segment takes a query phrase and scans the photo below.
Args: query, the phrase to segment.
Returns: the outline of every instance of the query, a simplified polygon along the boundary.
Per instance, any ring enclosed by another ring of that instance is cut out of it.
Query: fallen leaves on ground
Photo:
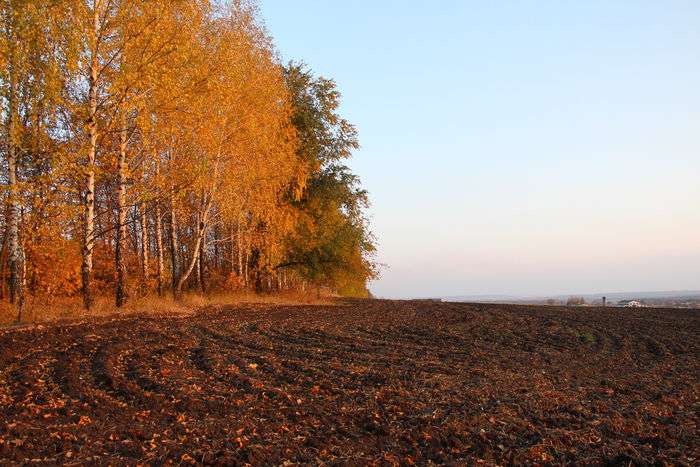
[[[137,318],[8,331],[0,333],[0,462],[93,463],[316,464],[354,462],[382,465],[441,463],[585,463],[640,464],[655,463],[696,464],[700,458],[698,427],[700,320],[696,311],[669,310],[585,309],[374,300],[345,302],[337,306],[262,306],[224,307],[185,318]]]

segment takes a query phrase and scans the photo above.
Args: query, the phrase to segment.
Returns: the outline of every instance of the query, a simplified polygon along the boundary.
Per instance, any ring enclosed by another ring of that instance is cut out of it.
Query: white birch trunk
[[[187,280],[197,264],[200,256],[202,243],[205,235],[208,222],[208,217],[210,209],[211,209],[212,201],[211,197],[210,197],[200,215],[200,217],[195,244],[193,250],[193,255],[187,268],[178,281],[176,288],[176,294],[179,298],[181,294],[183,285]]]
[[[175,192],[174,187],[171,187],[170,200],[170,238],[171,260],[171,286],[174,297],[178,295],[179,273],[179,265],[178,256],[179,254],[178,227],[175,200]]]
[[[118,183],[117,204],[118,214],[115,244],[115,263],[116,277],[115,298],[116,306],[120,307],[124,305],[127,299],[126,280],[126,266],[124,261],[127,231],[127,227],[126,220],[127,216],[126,195],[126,187],[128,172],[126,157],[127,136],[126,119],[123,109],[121,115],[120,142],[118,160]]]
[[[141,240],[141,248],[142,270],[142,279],[145,286],[148,282],[149,278],[149,239],[148,228],[149,230],[147,211],[147,204],[143,202],[140,207]]]
[[[81,272],[83,301],[85,309],[89,310],[92,304],[91,277],[93,262],[92,257],[94,245],[94,218],[95,196],[95,162],[97,142],[97,86],[99,65],[98,60],[98,35],[100,27],[99,10],[99,1],[95,0],[93,6],[92,54],[88,79],[89,90],[88,95],[88,112],[87,129],[89,140],[87,155],[87,162],[85,170],[85,185],[83,221],[82,256]]]
[[[163,248],[162,225],[162,216],[160,200],[157,199],[155,207],[155,231],[157,255],[157,287],[159,296],[163,296],[164,292],[164,253]],[[156,174],[157,182],[159,182],[160,174],[160,166],[159,161],[156,160]]]
[[[7,220],[9,255],[10,281],[9,285],[10,303],[17,305],[18,314],[17,321],[21,320],[23,302],[22,271],[22,256],[19,241],[19,207],[17,179],[17,149],[16,145],[17,137],[16,133],[17,95],[16,65],[15,63],[14,46],[10,43],[10,64],[9,90],[6,128],[8,175],[8,216]]]

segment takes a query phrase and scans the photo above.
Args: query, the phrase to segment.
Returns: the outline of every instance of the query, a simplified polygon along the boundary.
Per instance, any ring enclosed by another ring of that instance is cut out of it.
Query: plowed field
[[[534,307],[375,300],[350,302],[337,306],[256,306],[209,309],[187,318],[142,317],[0,331],[0,464],[21,462],[99,464],[168,463],[265,464],[302,463],[408,464],[447,463],[581,463],[644,464],[660,462],[695,465],[700,462],[699,414],[700,410],[700,313],[693,311]]]

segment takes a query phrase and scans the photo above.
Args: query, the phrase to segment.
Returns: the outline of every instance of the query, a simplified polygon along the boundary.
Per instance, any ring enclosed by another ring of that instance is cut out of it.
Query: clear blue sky
[[[260,0],[261,14],[284,60],[301,58],[317,73],[336,80],[343,95],[343,115],[358,127],[362,146],[350,164],[360,176],[372,199],[371,217],[380,248],[379,259],[389,266],[371,290],[382,298],[472,294],[545,294],[587,292],[700,289],[700,1],[612,0],[560,1],[400,1]]]

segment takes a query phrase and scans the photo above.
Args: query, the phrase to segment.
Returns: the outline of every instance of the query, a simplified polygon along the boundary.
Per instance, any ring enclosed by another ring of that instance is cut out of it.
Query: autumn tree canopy
[[[358,146],[356,129],[339,115],[340,95],[333,81],[317,77],[302,65],[280,63],[272,41],[258,18],[254,1],[175,0],[4,0],[0,5],[0,102],[2,106],[3,234],[0,252],[0,296],[21,307],[26,294],[80,296],[88,309],[96,295],[113,294],[118,307],[135,294],[181,294],[187,290],[251,288],[261,291],[317,286],[340,294],[367,295],[366,282],[377,274],[373,260],[374,242],[363,213],[369,201],[356,176],[342,163]]]

